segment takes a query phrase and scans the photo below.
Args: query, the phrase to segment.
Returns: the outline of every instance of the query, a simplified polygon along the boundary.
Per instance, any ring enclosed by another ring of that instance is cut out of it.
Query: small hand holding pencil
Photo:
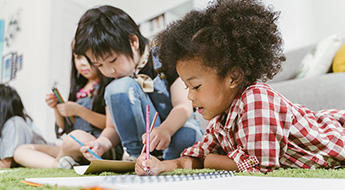
[[[95,153],[95,152],[90,149],[86,150],[98,159],[100,160],[104,160],[99,156]],[[73,139],[79,144],[82,146],[86,146],[84,144],[71,134],[68,135]]]
[[[64,101],[59,91],[56,87],[56,84],[54,84],[52,88],[52,90],[54,94],[58,100],[59,103],[64,103]],[[69,126],[70,126],[75,123],[75,118],[74,120],[73,116],[69,116],[65,118],[67,119],[66,120]]]
[[[146,108],[146,145],[145,143],[141,152],[142,154],[144,151],[146,147],[146,160],[150,159],[150,133],[153,128],[158,115],[158,112],[156,112],[152,123],[150,127],[150,118],[149,105],[147,105]],[[150,169],[151,168],[147,167],[146,174],[147,175],[149,175]]]

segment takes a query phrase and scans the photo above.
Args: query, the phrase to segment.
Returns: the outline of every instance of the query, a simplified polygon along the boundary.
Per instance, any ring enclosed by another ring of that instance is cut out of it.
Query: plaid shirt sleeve
[[[216,138],[214,135],[214,126],[216,122],[217,118],[214,118],[216,119],[212,119],[209,123],[209,126],[206,130],[206,132],[203,137],[201,141],[196,142],[193,146],[186,149],[181,153],[181,156],[187,156],[196,157],[204,159],[209,153],[217,153],[217,151],[220,147],[219,143],[218,143]]]
[[[237,145],[236,149],[228,154],[228,157],[235,161],[240,171],[258,171],[265,172],[280,168],[280,164],[279,160],[281,151],[279,150],[287,148],[288,129],[285,129],[292,123],[292,115],[285,103],[282,97],[268,88],[249,88],[242,94],[238,108],[238,119],[235,125],[237,125],[237,132],[235,133],[235,137]]]

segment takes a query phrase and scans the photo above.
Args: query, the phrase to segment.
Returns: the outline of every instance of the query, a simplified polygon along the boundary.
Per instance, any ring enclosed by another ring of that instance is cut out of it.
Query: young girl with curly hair
[[[192,147],[185,149],[180,158],[162,162],[152,156],[147,161],[143,153],[136,161],[136,172],[140,175],[146,175],[146,169],[150,168],[149,174],[153,175],[179,168],[206,168],[252,172],[253,171],[266,172],[275,170],[279,168],[334,168],[345,162],[345,130],[344,126],[345,118],[345,110],[331,110],[313,111],[301,105],[292,103],[279,93],[263,82],[272,78],[280,70],[281,62],[285,60],[281,48],[282,42],[278,28],[276,24],[279,14],[255,0],[219,0],[204,10],[191,12],[182,19],[172,24],[155,39],[160,48],[158,52],[163,65],[162,69],[166,72],[176,68],[179,75],[189,90],[188,98],[192,101],[193,105],[206,120],[210,120],[202,141],[195,143]]]

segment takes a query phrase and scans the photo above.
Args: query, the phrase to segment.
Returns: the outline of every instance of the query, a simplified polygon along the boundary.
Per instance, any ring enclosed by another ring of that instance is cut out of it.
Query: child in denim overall
[[[145,125],[146,105],[150,105],[150,122],[157,111],[160,114],[150,135],[150,152],[155,152],[158,157],[162,151],[162,159],[173,159],[178,157],[183,150],[201,139],[203,132],[193,110],[192,104],[187,98],[187,91],[183,83],[176,73],[166,75],[155,71],[161,65],[153,47],[151,52],[147,39],[142,36],[137,25],[126,13],[119,9],[111,6],[101,6],[87,11],[80,19],[75,37],[76,43],[73,52],[78,55],[85,55],[91,65],[98,68],[104,76],[115,78],[106,88],[105,92],[107,125],[97,140],[87,143],[81,150],[87,159],[95,159],[92,155],[87,152],[87,148],[90,148],[100,156],[111,147],[121,142],[123,147],[129,155],[129,160],[134,160],[140,155],[146,135]]]

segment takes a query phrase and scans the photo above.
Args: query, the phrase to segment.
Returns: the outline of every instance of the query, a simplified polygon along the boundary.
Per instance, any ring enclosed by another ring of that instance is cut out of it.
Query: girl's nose
[[[113,75],[116,73],[116,69],[112,67],[107,67],[109,68],[100,68],[100,71],[105,75],[109,77],[115,76]]]
[[[192,93],[190,89],[188,92],[188,94],[187,98],[192,101],[196,98],[195,97],[193,93]]]
[[[88,61],[84,56],[80,61],[82,65],[89,65]]]

